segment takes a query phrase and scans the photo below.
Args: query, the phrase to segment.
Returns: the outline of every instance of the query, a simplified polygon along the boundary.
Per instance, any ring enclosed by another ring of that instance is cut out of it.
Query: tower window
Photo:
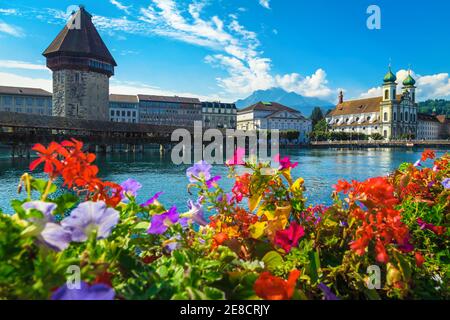
[[[387,90],[385,90],[385,100],[388,100],[389,98],[389,91]]]
[[[394,112],[393,116],[393,120],[396,121],[396,112]]]
[[[384,114],[384,121],[388,121],[388,114],[386,111]]]

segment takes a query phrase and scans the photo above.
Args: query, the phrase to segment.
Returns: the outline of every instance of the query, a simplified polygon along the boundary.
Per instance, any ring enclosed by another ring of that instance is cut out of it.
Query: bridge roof
[[[0,86],[0,94],[19,95],[35,96],[39,96],[52,97],[52,93],[49,92],[39,88],[35,88],[17,87],[4,86]]]
[[[129,133],[171,133],[176,129],[186,129],[193,132],[193,127],[173,126],[165,126],[145,124],[128,123],[101,121],[86,120],[61,117],[35,115],[31,115],[23,113],[5,112],[0,110],[0,127],[8,127],[34,129],[76,130],[83,130],[93,132],[106,132]]]

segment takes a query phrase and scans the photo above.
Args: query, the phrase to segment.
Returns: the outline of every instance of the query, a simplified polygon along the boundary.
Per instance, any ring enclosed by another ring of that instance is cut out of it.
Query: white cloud
[[[21,28],[10,24],[8,24],[0,20],[0,33],[4,33],[15,37],[24,37],[25,34]]]
[[[45,70],[49,71],[49,70],[45,65],[41,64],[36,64],[22,61],[12,60],[0,60],[0,68],[22,69],[31,70]]]
[[[411,71],[411,74],[416,81],[416,87],[417,99],[420,101],[429,99],[444,98],[450,98],[450,77],[448,73],[442,73],[431,75],[423,75],[417,74],[413,71]],[[360,97],[364,98],[382,96],[382,87],[378,86],[369,89],[368,91],[361,94]],[[408,70],[401,69],[396,73],[397,79],[397,91],[401,93],[402,83],[408,75]]]
[[[269,0],[259,0],[259,4],[265,8],[268,9],[270,9],[270,4]]]
[[[110,3],[115,6],[120,10],[124,11],[125,13],[130,14],[129,9],[132,6],[126,6],[124,5],[120,2],[116,0],[110,0]]]
[[[29,87],[36,88],[41,88],[50,92],[52,92],[52,80],[49,78],[36,78],[10,73],[4,72],[0,72],[0,85],[5,86]]]
[[[327,86],[328,82],[326,72],[322,69],[318,69],[315,73],[310,76],[303,77],[297,73],[287,74],[282,76],[278,75],[275,77],[276,81],[279,86],[287,91],[291,92],[295,92],[304,96],[313,97],[328,98],[336,92]]]
[[[0,8],[0,14],[7,15],[18,15],[18,11],[15,9],[8,9]]]

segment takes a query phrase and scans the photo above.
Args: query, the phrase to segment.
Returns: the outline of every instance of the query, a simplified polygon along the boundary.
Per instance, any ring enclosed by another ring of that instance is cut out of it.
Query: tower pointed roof
[[[393,73],[391,69],[391,67],[389,64],[389,68],[387,73],[384,78],[384,83],[394,83],[397,79],[395,75]]]
[[[74,12],[67,23],[43,54],[47,58],[60,55],[93,58],[117,66],[115,61],[98,32],[93,23],[91,14],[81,5],[78,11]]]
[[[416,82],[412,76],[411,75],[411,71],[410,69],[407,77],[403,82],[403,85],[406,86],[414,86]]]

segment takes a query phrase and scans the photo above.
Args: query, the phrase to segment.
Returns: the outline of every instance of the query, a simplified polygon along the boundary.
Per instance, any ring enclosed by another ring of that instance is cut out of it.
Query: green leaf
[[[312,283],[316,283],[318,281],[319,277],[318,271],[320,268],[320,260],[319,256],[318,251],[312,251],[308,253],[310,263],[307,269],[308,269],[308,273],[310,276]]]
[[[51,201],[58,205],[57,206],[56,211],[55,209],[54,214],[60,214],[62,215],[72,208],[77,204],[79,200],[78,197],[72,194],[68,193],[67,193],[60,196],[54,200]]]
[[[32,189],[36,190],[41,194],[43,194],[44,193],[47,186],[48,181],[41,179],[34,179],[31,181],[31,185]],[[57,191],[57,186],[52,183],[48,194],[51,194]]]
[[[12,200],[11,202],[11,206],[21,219],[25,219],[26,217],[26,210],[22,208],[22,206],[25,202],[26,200],[21,201],[19,200]]]
[[[275,269],[279,266],[283,264],[284,261],[282,257],[278,252],[274,251],[269,251],[262,259],[262,260],[269,271],[273,271]]]
[[[134,230],[140,230],[144,229],[147,230],[149,228],[150,224],[150,223],[146,221],[141,221],[143,222],[140,222],[133,227]]]

